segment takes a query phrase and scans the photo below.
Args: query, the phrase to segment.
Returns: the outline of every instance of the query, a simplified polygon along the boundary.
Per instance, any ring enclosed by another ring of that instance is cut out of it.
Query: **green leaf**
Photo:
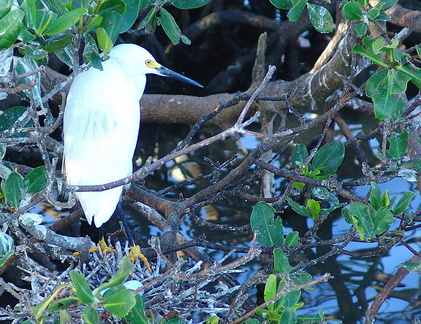
[[[371,214],[371,210],[374,211],[374,209],[371,209],[364,204],[359,202],[351,202],[349,213],[352,218],[352,222],[357,229],[359,233],[362,240],[364,240],[364,236],[368,236],[369,238],[373,237],[371,235],[373,227],[372,225],[373,219]],[[361,228],[359,231],[357,227]]]
[[[374,218],[372,236],[374,236],[379,235],[388,230],[393,221],[393,216],[390,210],[386,207],[382,207],[381,209],[377,211]]]
[[[120,14],[124,14],[126,11],[126,4],[124,1],[120,0],[108,0],[103,2],[98,13],[99,15],[104,16],[104,14],[111,12],[116,12]]]
[[[207,318],[205,324],[218,324],[219,322],[219,321],[218,317],[214,316]],[[260,322],[258,321],[254,324],[260,324]],[[246,324],[250,324],[250,323],[246,321]]]
[[[326,215],[326,216],[328,215],[337,209],[342,207],[346,205],[346,203],[339,203],[335,202],[338,204],[328,208],[322,208],[320,214],[321,215]]]
[[[415,195],[415,193],[413,192],[411,192],[407,191],[409,192],[404,192],[402,196],[396,204],[393,209],[393,215],[397,215],[402,213],[406,211],[409,206],[410,202],[411,202]]]
[[[275,296],[277,291],[277,279],[276,275],[272,274],[270,274],[268,279],[265,285],[264,294],[264,298],[265,302],[269,300]],[[269,310],[273,310],[273,308],[273,304],[267,305]],[[272,306],[272,307],[269,307],[270,306]]]
[[[309,211],[303,206],[295,202],[289,197],[286,198],[289,204],[294,211],[298,214],[305,217],[311,218],[311,215]]]
[[[317,220],[319,217],[321,209],[320,203],[317,201],[313,199],[308,199],[306,204],[306,208],[309,213],[310,213],[311,217],[313,220]]]
[[[115,11],[109,11],[103,15],[103,19],[100,25],[101,28],[102,26],[111,40],[112,44],[114,44],[118,37],[120,33],[123,22],[121,14]]]
[[[88,10],[85,8],[78,8],[73,10],[66,13],[55,20],[47,30],[44,34],[47,35],[55,35],[60,33],[70,28],[78,21],[80,17],[86,14],[87,14]]]
[[[39,60],[47,56],[48,52],[41,48],[32,46],[33,45],[25,45],[22,50],[22,51],[25,56],[30,58],[34,60]]]
[[[55,51],[55,53],[54,53],[61,62],[65,63],[68,67],[72,69],[74,68],[75,60],[74,53],[77,52],[75,48],[72,44],[71,44],[60,50]],[[86,33],[85,35],[90,35]]]
[[[22,8],[25,12],[25,14],[27,22],[28,27],[32,29],[36,29],[37,23],[37,10],[35,2],[35,0],[25,0],[23,3]]]
[[[146,312],[145,305],[143,299],[139,295],[138,293],[135,297],[136,304],[135,305],[130,311],[125,318],[125,319],[128,323],[139,324],[147,324],[148,320],[146,316]]]
[[[394,60],[401,64],[405,64],[410,62],[411,60],[411,55],[408,53],[400,51],[399,48],[395,48],[394,50],[393,48],[393,56]],[[405,73],[404,71],[403,73]]]
[[[282,313],[281,315],[278,323],[287,324],[295,324],[297,323],[296,312],[289,308],[286,308]]]
[[[326,179],[335,172],[342,162],[344,157],[345,151],[344,144],[339,141],[333,141],[333,142],[323,145],[317,152],[313,158],[311,165],[315,169],[320,169],[320,174],[319,174],[313,178],[317,179]]]
[[[369,2],[369,0],[357,0],[359,4],[360,3],[363,7],[364,8],[366,8],[368,6]]]
[[[375,116],[377,118],[380,120],[384,120],[392,118],[395,114],[394,113],[396,110],[396,103],[393,96],[385,96],[381,97],[376,100],[373,99],[374,102]]]
[[[417,87],[421,89],[421,69],[419,69],[413,66],[396,66],[396,69],[401,71],[411,76],[411,82],[415,84]]]
[[[356,1],[350,1],[344,5],[343,10],[344,15],[347,20],[358,20],[363,18],[362,10],[361,9],[359,5]]]
[[[117,292],[105,300],[103,302],[103,306],[111,313],[118,318],[121,318],[127,315],[131,309],[135,306],[136,302],[135,298],[132,292],[126,289],[127,290],[121,290]]]
[[[270,0],[271,3],[276,7],[280,9],[288,10],[292,8],[293,6],[291,0]]]
[[[387,139],[389,143],[389,148],[386,152],[393,158],[398,159],[403,158],[407,150],[408,144],[408,134],[406,130],[403,130],[401,134],[388,137]]]
[[[55,300],[50,303],[48,307],[48,311],[53,312],[58,311],[63,308],[68,309],[73,307],[74,306],[80,305],[80,302],[78,298],[76,297],[66,297],[58,300]]]
[[[10,12],[12,6],[13,0],[3,0],[2,6],[0,6],[0,19],[2,19],[6,14]]]
[[[373,99],[376,118],[381,120],[385,120],[392,117],[395,109],[395,101],[393,97],[389,91],[390,86],[389,85],[389,69],[382,69],[371,76],[367,82],[366,87],[366,95]]]
[[[382,202],[383,206],[388,207],[390,204],[389,194],[389,190],[387,190],[383,193],[382,198]]]
[[[54,17],[55,17],[54,13],[52,11],[48,12],[41,10],[37,10],[36,13],[36,20],[34,28],[36,34],[38,35],[42,35],[45,31],[49,25],[54,15]]]
[[[174,45],[176,45],[179,43],[180,39],[181,30],[180,29],[172,15],[166,10],[162,7],[160,10],[160,17],[158,17],[158,19],[164,31]]]
[[[82,317],[87,324],[99,324],[99,315],[95,307],[91,306],[92,305],[87,305],[83,314],[82,313]]]
[[[15,106],[8,109],[2,114],[0,116],[0,131],[4,131],[8,129],[14,125],[19,118],[21,118],[24,113],[26,113],[27,109],[26,107],[22,106]]]
[[[381,12],[381,7],[383,7],[378,5],[373,8],[372,8],[368,11],[368,15],[369,19],[373,21],[375,20],[379,20],[379,16]],[[381,4],[381,3],[382,2],[378,3]]]
[[[10,250],[10,251],[1,256],[0,257],[0,266],[1,268],[14,253],[14,250]]]
[[[359,23],[355,24],[354,28],[358,35],[359,36],[361,37],[367,34],[368,28],[366,24],[364,23]]]
[[[14,44],[22,28],[23,24],[22,20],[23,20],[25,14],[22,10],[16,9],[18,10],[13,10],[8,12],[0,21],[0,49],[8,48]]]
[[[290,233],[286,236],[284,243],[284,246],[287,247],[293,247],[297,245],[299,240],[299,235],[297,231],[294,231]]]
[[[14,241],[12,237],[5,233],[1,231],[0,232],[0,267],[4,265],[7,261],[14,253]]]
[[[122,20],[123,22],[120,30],[120,34],[125,32],[131,28],[135,22],[138,16],[141,6],[141,1],[139,0],[125,0],[126,6],[126,10],[122,16]]]
[[[79,273],[75,270],[71,270],[70,272],[70,276],[76,290],[76,294],[82,304],[89,304],[95,302],[95,299],[91,289],[90,288],[85,278]]]
[[[113,43],[111,39],[104,28],[102,27],[98,27],[96,31],[97,39],[99,48],[104,52],[104,55],[107,55],[109,53],[113,46]]]
[[[134,266],[129,257],[125,256],[122,260],[118,272],[107,282],[101,285],[93,291],[95,295],[103,290],[107,288],[112,288],[110,287],[121,285],[122,283],[130,273],[134,270]]]
[[[275,209],[271,206],[264,202],[258,202],[255,206],[252,212],[250,220],[252,230],[257,232],[257,239],[260,244],[264,247],[272,247],[276,245],[282,245],[283,241],[283,228],[281,219],[278,217],[275,218]]]
[[[60,319],[60,323],[67,323],[71,322],[72,318],[72,317],[67,309],[60,309],[59,311]]]
[[[59,15],[63,15],[64,14],[68,11],[65,5],[64,1],[50,0],[43,0],[44,3],[46,3],[47,7],[55,13]]]
[[[157,22],[157,16],[156,16],[158,11],[157,6],[154,6],[149,12],[139,25],[138,29],[143,31],[146,34],[151,34],[155,31]]]
[[[102,71],[103,70],[101,60],[96,43],[94,39],[90,34],[86,33],[85,35],[84,33],[85,45],[83,55],[84,60],[86,63],[90,63],[93,67]]]
[[[382,207],[382,202],[381,193],[378,184],[374,182],[371,182],[370,202],[370,203],[373,209],[377,211],[378,210]]]
[[[381,1],[382,5],[382,10],[385,11],[389,9],[393,6],[399,1],[397,0],[383,0]]]
[[[55,52],[62,49],[66,47],[72,43],[75,36],[76,35],[70,34],[66,34],[64,35],[60,35],[57,37],[51,38],[47,41],[45,47],[44,45],[44,49],[48,52]]]
[[[333,19],[329,11],[325,8],[323,6],[307,3],[307,6],[311,23],[316,30],[321,33],[325,33],[332,32],[333,30]]]
[[[294,147],[291,154],[291,162],[294,168],[301,168],[307,159],[308,157],[308,152],[306,146],[303,144],[298,144],[294,146]]]
[[[372,45],[374,41],[370,37],[366,36],[362,41],[364,45],[364,47],[359,44],[356,44],[353,49],[352,52],[357,54],[361,54],[375,63],[383,67],[388,67],[388,65],[384,62],[383,61],[382,54],[378,54],[374,53],[372,49]]]
[[[390,80],[389,81],[389,92],[392,94],[400,94],[404,93],[407,89],[407,85],[410,80],[411,80],[411,76],[405,73],[393,69],[388,71]]]
[[[301,290],[295,290],[288,293],[283,297],[284,299],[284,307],[288,308],[292,308],[298,304],[301,296]]]
[[[12,237],[2,231],[0,231],[0,256],[3,256],[7,254],[11,251],[13,252],[14,246],[14,241]]]
[[[274,269],[275,273],[280,274],[280,273],[289,274],[291,267],[288,261],[288,258],[280,248],[276,248],[273,252],[274,264]]]
[[[378,37],[372,44],[372,49],[375,54],[378,54],[382,52],[390,53],[390,50],[396,49],[397,48],[399,44],[399,40],[396,38],[393,39],[391,44],[386,43],[385,39],[382,37]]]
[[[5,183],[4,190],[5,197],[8,204],[16,210],[20,209],[19,208],[19,205],[21,200],[24,195],[24,185],[23,178],[20,174],[16,172],[12,172],[7,179]]]
[[[47,180],[46,168],[45,166],[41,166],[34,169],[25,177],[25,181],[27,181],[28,185],[27,191],[30,193],[36,193],[41,191],[46,188]]]
[[[181,9],[192,9],[202,7],[206,5],[211,1],[209,0],[170,0],[171,4],[175,7]]]
[[[307,1],[308,0],[291,0],[293,5],[293,6],[287,15],[290,21],[297,21],[301,15],[306,5]]]

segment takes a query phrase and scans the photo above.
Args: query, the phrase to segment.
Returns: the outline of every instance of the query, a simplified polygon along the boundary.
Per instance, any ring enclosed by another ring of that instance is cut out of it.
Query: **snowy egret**
[[[103,62],[103,71],[92,68],[82,72],[76,76],[68,94],[65,110],[63,134],[64,142],[64,173],[69,184],[74,185],[99,185],[119,180],[132,174],[132,160],[136,145],[140,123],[139,101],[143,94],[146,83],[146,74],[153,74],[174,78],[196,86],[203,87],[199,83],[161,66],[148,51],[141,47],[133,44],[122,44],[114,47],[109,54],[109,59]],[[96,227],[100,227],[111,218],[121,198],[123,187],[119,187],[99,192],[77,192],[76,195],[81,204],[89,224],[93,221]]]

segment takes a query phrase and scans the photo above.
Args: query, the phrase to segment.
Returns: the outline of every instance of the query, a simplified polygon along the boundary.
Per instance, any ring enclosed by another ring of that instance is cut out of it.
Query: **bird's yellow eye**
[[[159,68],[161,65],[158,63],[152,60],[148,59],[145,61],[145,65],[150,68]]]

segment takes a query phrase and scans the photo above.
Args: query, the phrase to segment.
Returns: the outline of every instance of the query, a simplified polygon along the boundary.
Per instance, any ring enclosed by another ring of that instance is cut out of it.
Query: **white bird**
[[[119,180],[132,174],[132,160],[136,145],[140,123],[140,114],[139,101],[143,94],[146,83],[146,74],[152,74],[171,77],[196,86],[203,87],[198,83],[160,65],[148,51],[141,47],[133,44],[116,45],[110,52],[108,60],[102,62],[103,71],[93,68],[84,71],[76,76],[69,91],[64,114],[64,126],[63,130],[64,146],[64,172],[68,185],[99,185]],[[96,227],[100,227],[111,218],[121,198],[123,186],[99,192],[76,192],[77,197],[81,204],[89,225],[93,221]]]

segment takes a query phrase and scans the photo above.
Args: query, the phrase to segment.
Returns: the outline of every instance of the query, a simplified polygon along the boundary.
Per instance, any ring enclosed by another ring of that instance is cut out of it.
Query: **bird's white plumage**
[[[74,80],[68,94],[64,116],[64,126],[63,130],[64,144],[64,173],[69,184],[74,185],[100,185],[119,180],[128,176],[132,173],[132,158],[136,145],[140,122],[139,101],[143,94],[146,83],[146,74],[155,74],[163,76],[168,76],[201,87],[199,83],[172,71],[158,64],[150,53],[141,47],[133,44],[122,44],[114,47],[109,54],[109,59],[102,63],[103,71],[92,68],[77,75]],[[76,195],[82,206],[89,224],[93,222],[98,228],[111,217],[121,197],[122,186],[105,191],[87,192],[77,192]]]
[[[67,181],[70,185],[99,185],[118,180],[128,176],[132,173],[132,159],[136,145],[140,122],[139,102],[145,87],[147,73],[159,74],[144,64],[147,59],[154,60],[151,54],[141,47],[130,44],[123,44],[115,47],[110,53],[110,58],[103,63],[103,71],[92,68],[77,75],[74,80],[68,95],[64,116],[64,169]],[[124,187],[119,187],[99,192],[84,192],[76,193],[89,223],[93,221],[98,228],[111,217],[120,199]]]

